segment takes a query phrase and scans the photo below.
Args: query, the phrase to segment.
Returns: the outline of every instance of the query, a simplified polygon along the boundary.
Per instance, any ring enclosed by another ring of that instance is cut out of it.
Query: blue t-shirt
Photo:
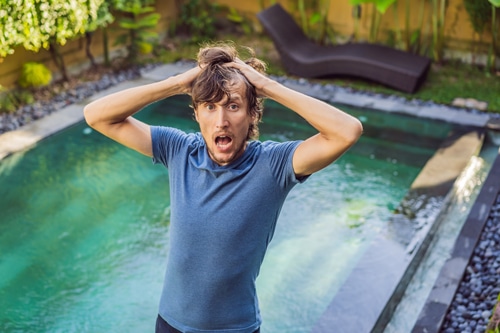
[[[205,142],[200,134],[187,134],[177,129],[165,127],[152,127],[153,162],[165,164],[169,171],[171,212],[169,249],[163,290],[160,302],[159,313],[170,325],[183,332],[210,332],[251,333],[261,325],[261,320],[256,292],[255,283],[268,245],[272,238],[280,211],[287,195],[293,186],[306,178],[297,179],[292,168],[292,155],[300,141],[280,143],[268,141],[264,142],[255,141],[249,142],[242,156],[228,165],[219,167],[208,155]]]

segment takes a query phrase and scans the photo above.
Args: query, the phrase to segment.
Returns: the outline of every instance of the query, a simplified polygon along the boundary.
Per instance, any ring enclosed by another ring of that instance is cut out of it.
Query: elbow
[[[356,119],[356,141],[360,138],[363,133],[363,126],[360,120]]]
[[[346,140],[350,146],[354,145],[356,143],[363,133],[363,126],[361,122],[357,118],[353,118],[349,133],[346,137]]]
[[[91,128],[95,128],[96,122],[97,122],[96,118],[92,109],[89,105],[86,105],[83,110],[83,115],[86,122]]]

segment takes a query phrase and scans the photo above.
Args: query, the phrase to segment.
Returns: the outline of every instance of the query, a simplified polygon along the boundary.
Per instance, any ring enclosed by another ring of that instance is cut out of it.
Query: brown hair
[[[193,81],[191,93],[192,101],[192,106],[195,110],[200,103],[213,102],[219,102],[225,97],[230,98],[230,89],[234,81],[240,80],[246,85],[246,97],[248,104],[248,108],[247,112],[255,119],[250,126],[247,136],[247,140],[258,138],[259,134],[258,124],[262,118],[263,110],[263,102],[262,98],[258,97],[255,88],[240,71],[234,68],[222,66],[223,64],[235,61],[239,56],[237,48],[232,44],[226,42],[202,47],[199,51],[197,58],[198,64],[202,69],[197,78]],[[261,73],[265,73],[265,64],[254,56],[254,51],[250,48],[244,47],[245,50],[250,53],[250,58],[242,61],[248,64]]]

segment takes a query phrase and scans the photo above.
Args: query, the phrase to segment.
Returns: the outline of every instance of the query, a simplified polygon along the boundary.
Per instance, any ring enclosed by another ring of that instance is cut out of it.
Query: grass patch
[[[415,94],[416,97],[426,100],[432,100],[438,103],[449,104],[457,97],[470,98],[487,102],[489,112],[500,113],[500,99],[499,95],[500,89],[500,76],[486,72],[482,69],[475,66],[463,64],[456,62],[450,62],[442,66],[434,65],[432,67],[427,80],[420,91]]]

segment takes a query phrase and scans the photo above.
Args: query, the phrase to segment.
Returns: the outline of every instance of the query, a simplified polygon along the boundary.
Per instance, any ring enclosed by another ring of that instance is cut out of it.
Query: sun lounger
[[[296,22],[278,3],[256,14],[259,20],[273,41],[286,71],[290,74],[307,78],[313,78],[339,76],[351,76],[370,80],[407,93],[414,93],[425,79],[431,63],[429,58],[424,57],[385,46],[371,43],[349,43],[341,45],[329,46],[320,45],[308,39]]]

